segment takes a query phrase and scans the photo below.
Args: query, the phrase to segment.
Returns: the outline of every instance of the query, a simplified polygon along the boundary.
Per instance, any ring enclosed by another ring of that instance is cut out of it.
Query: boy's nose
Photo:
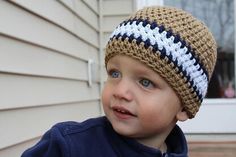
[[[113,94],[115,98],[120,99],[122,99],[126,101],[131,101],[133,98],[133,94],[132,90],[133,91],[131,82],[129,80],[125,79],[121,79],[117,84],[114,90],[114,94]]]

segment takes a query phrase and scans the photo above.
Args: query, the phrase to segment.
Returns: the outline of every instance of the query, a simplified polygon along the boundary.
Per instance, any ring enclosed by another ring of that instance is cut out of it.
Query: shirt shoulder
[[[23,152],[22,157],[75,157],[90,156],[94,156],[94,152],[98,152],[101,150],[102,144],[99,148],[99,144],[102,140],[106,144],[107,148],[109,146],[108,142],[105,138],[107,134],[107,126],[109,126],[108,120],[104,117],[89,119],[85,121],[81,122],[76,122],[70,121],[66,122],[62,122],[55,125],[43,135],[39,142],[32,147]],[[105,153],[102,151],[100,156]],[[100,140],[93,140],[98,138]],[[94,151],[88,151],[92,149]]]
[[[96,118],[93,118],[86,120],[82,122],[69,121],[57,123],[57,124],[52,127],[54,128],[56,128],[60,131],[63,136],[68,136],[66,135],[74,134],[82,132],[93,129],[104,127],[107,125],[108,125],[108,120],[104,117],[100,117]]]

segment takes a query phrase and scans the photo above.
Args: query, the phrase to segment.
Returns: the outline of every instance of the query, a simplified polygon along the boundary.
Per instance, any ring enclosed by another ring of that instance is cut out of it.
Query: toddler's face
[[[178,114],[181,114],[182,110],[181,104],[179,99],[174,91],[167,83],[167,82],[151,69],[147,67],[147,66],[136,60],[127,56],[116,55],[116,56],[110,59],[107,65],[107,72],[108,76],[107,81],[103,90],[102,99],[104,111],[107,117],[111,123],[116,132],[123,135],[130,137],[137,138],[142,138],[159,135],[165,134],[171,130],[175,124],[178,119]]]

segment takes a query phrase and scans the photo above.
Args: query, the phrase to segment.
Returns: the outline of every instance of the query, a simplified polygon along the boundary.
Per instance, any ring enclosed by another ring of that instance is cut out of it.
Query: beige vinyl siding
[[[105,48],[105,46],[110,36],[110,35],[117,25],[124,20],[132,13],[135,11],[135,0],[104,0],[103,3],[103,21],[102,19],[103,25],[102,29],[103,35],[103,42],[102,47]]]
[[[101,111],[100,101],[101,81],[105,75],[100,73],[101,64],[103,64],[103,54],[100,54],[111,32],[118,23],[134,11],[134,0],[26,0],[5,0],[0,2],[0,98],[0,157],[19,157],[24,150],[37,142],[45,131],[52,127],[55,123],[68,120],[79,121],[92,117],[101,116]],[[95,62],[94,81],[91,87],[88,84],[88,62],[91,58]]]
[[[6,92],[2,92],[0,97],[1,99],[1,110],[9,110],[28,107],[37,107],[47,105],[65,104],[68,103],[84,101],[93,101],[99,99],[99,85],[94,83],[92,87],[88,88],[87,82],[74,80],[61,79],[55,78],[39,77],[22,75],[14,74],[5,74],[3,72],[0,76],[0,83],[1,89],[8,89],[4,91]]]
[[[1,124],[5,124],[4,128],[0,132],[2,137],[1,142],[1,147],[3,148],[14,145],[19,143],[19,144],[25,141],[39,137],[44,132],[48,129],[54,124],[61,121],[70,120],[77,120],[84,119],[88,117],[92,117],[98,114],[99,107],[97,105],[97,101],[92,101],[88,102],[76,102],[72,103],[60,104],[48,106],[29,108],[24,108],[16,110],[10,110],[2,111],[0,115],[0,120]]]
[[[92,9],[95,13],[99,14],[99,9],[100,11],[99,6],[99,2],[95,0],[81,0],[86,4],[87,4],[87,6],[91,8],[91,11]],[[98,1],[102,1],[104,0],[100,0]]]
[[[3,157],[20,157],[20,156],[22,153],[22,151],[28,148],[33,145],[39,141],[39,138],[34,138],[36,139],[28,140],[25,142],[18,144],[15,145],[4,149],[1,149],[0,156]]]
[[[126,16],[131,14],[134,10],[135,6],[135,0],[104,0],[103,3],[103,15],[108,16],[118,16],[122,15]]]
[[[13,1],[0,1],[0,85],[1,89],[0,94],[0,122],[1,126],[0,133],[0,157],[7,157],[5,156],[17,157],[28,147],[37,142],[44,132],[57,122],[69,120],[80,121],[92,117],[100,116],[100,101],[99,66],[99,24],[98,1],[94,1],[58,0],[15,0]],[[91,87],[88,86],[88,59],[93,59],[96,66],[95,81]]]

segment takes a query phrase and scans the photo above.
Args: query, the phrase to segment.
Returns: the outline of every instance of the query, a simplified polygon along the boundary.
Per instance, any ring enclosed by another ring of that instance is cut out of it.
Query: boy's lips
[[[112,109],[114,113],[116,116],[117,117],[120,119],[128,119],[132,117],[138,117],[135,115],[127,109],[123,107],[119,106],[113,106]]]

